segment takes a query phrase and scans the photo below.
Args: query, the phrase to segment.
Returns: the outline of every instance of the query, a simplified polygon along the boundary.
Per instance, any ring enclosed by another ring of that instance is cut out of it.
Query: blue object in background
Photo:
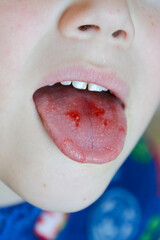
[[[112,188],[111,190],[107,191],[99,201],[98,201],[89,215],[88,228],[88,240],[114,240],[116,239],[121,240],[129,240],[133,239],[138,231],[141,219],[141,212],[139,204],[135,197],[128,191],[122,188]]]
[[[0,211],[0,240],[37,240],[37,239],[33,234],[32,230],[35,222],[41,211],[41,210],[27,203],[23,203],[21,204],[5,208],[1,208]]]

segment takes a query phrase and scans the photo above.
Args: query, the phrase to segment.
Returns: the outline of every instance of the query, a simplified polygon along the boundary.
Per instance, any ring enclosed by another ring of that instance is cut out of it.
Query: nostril
[[[92,30],[100,30],[100,27],[96,25],[86,24],[88,25],[83,25],[79,27],[78,26],[78,30],[79,30],[84,32],[91,29]],[[127,37],[127,33],[125,31],[120,29],[120,30],[115,31],[112,35],[114,38],[119,38],[126,39]]]
[[[115,31],[112,35],[114,38],[118,38],[116,37],[126,39],[127,37],[127,33],[123,30],[117,30],[119,31]]]
[[[98,30],[100,29],[99,26],[93,25],[83,25],[77,28],[81,31],[85,31],[89,29],[93,29]]]

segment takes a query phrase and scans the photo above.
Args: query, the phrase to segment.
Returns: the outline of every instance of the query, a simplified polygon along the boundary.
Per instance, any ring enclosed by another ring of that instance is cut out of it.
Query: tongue
[[[108,162],[115,159],[120,153],[123,147],[126,134],[126,119],[123,108],[118,99],[108,92],[91,92],[87,90],[80,90],[76,89],[71,86],[62,86],[61,84],[57,84],[52,87],[48,87],[42,88],[36,91],[33,97],[37,110],[44,125],[50,137],[61,151],[68,157],[73,160],[84,163],[93,163],[100,164]]]

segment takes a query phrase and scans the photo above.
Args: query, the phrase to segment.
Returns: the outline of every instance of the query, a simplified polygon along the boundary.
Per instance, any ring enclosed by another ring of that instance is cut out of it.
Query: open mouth
[[[125,104],[123,100],[114,95],[111,91],[97,84],[89,82],[89,83],[82,81],[69,81],[63,81],[52,84],[48,84],[51,86],[44,86],[35,91],[33,98],[37,111],[46,130],[50,137],[60,150],[63,153],[72,160],[82,163],[87,163],[102,164],[114,160],[119,155],[123,148],[127,130],[127,126],[125,114]]]

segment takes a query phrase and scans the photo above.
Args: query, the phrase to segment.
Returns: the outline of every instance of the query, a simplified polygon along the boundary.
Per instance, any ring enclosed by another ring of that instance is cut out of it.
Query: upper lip
[[[64,81],[78,81],[92,83],[99,85],[111,91],[116,97],[120,99],[124,106],[126,106],[129,94],[129,88],[125,81],[121,78],[114,72],[108,72],[104,71],[96,70],[92,68],[87,68],[80,66],[75,66],[66,68],[53,72],[49,73],[47,76],[43,77],[43,78],[38,87],[39,88],[41,88],[51,84],[53,84]]]

